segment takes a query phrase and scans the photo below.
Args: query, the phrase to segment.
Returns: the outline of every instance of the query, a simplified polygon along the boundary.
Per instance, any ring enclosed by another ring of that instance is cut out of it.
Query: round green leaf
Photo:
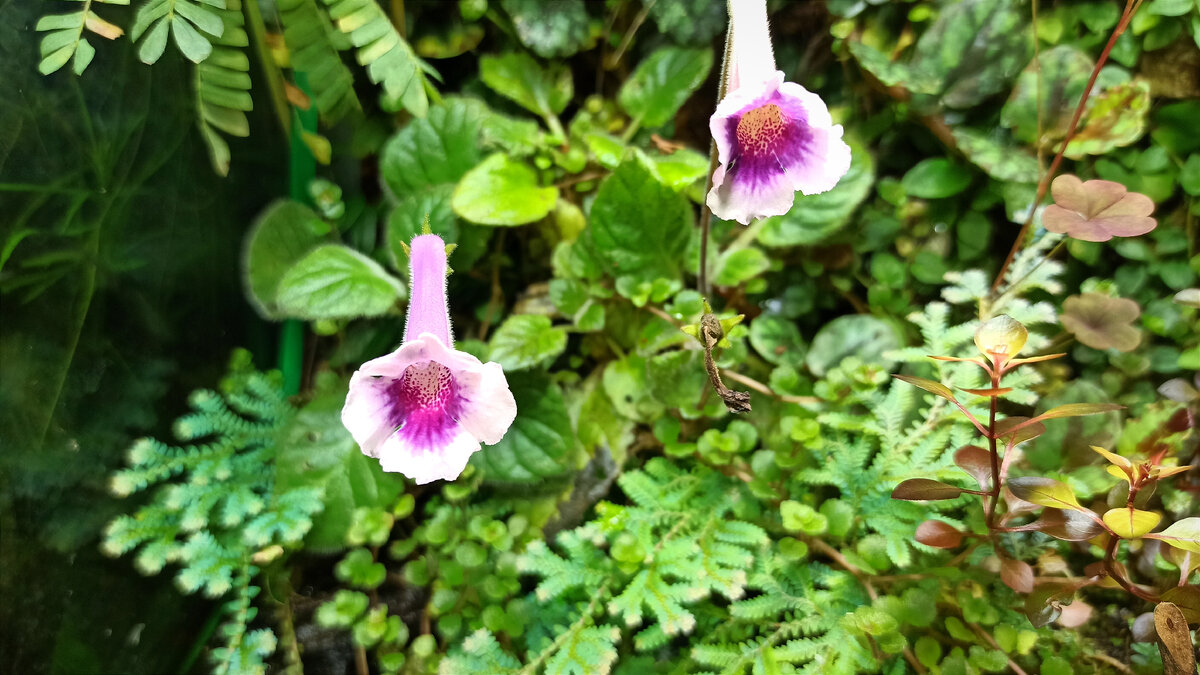
[[[658,127],[672,120],[678,110],[692,93],[705,81],[712,66],[712,49],[689,49],[674,47],[665,47],[657,50],[639,64],[630,77],[624,82],[618,95],[618,101],[630,116],[646,127]]]
[[[803,366],[807,349],[800,332],[795,323],[787,318],[771,314],[763,314],[751,322],[749,328],[750,332],[749,337],[751,345],[764,359],[773,364],[797,367]]]
[[[524,53],[515,52],[497,56],[485,55],[479,60],[480,76],[485,85],[529,110],[544,117],[559,113],[565,108],[573,93],[573,83],[570,69],[561,63],[545,69],[532,57]]]
[[[535,483],[545,478],[560,476],[568,472],[571,466],[567,460],[569,451],[574,447],[574,432],[564,398],[558,386],[545,373],[514,373],[507,378],[516,401],[518,413],[513,424],[499,443],[486,447],[472,457],[472,463],[482,470],[485,480],[514,483]]]
[[[282,318],[275,303],[279,285],[286,271],[323,241],[330,231],[330,226],[305,205],[289,200],[279,200],[268,206],[251,227],[245,241],[242,263],[243,284],[248,298],[259,314],[268,319]]]
[[[909,196],[925,199],[940,199],[955,195],[966,189],[971,180],[971,172],[945,158],[929,158],[920,162],[906,173],[900,182]]]
[[[530,223],[541,219],[551,212],[558,197],[558,190],[554,187],[540,187],[534,169],[501,153],[489,157],[466,174],[459,183],[453,194],[451,204],[455,213],[469,221],[483,225],[512,226]]]
[[[494,333],[489,343],[490,347],[489,358],[501,364],[506,371],[523,369],[550,362],[565,350],[567,339],[566,333],[562,328],[552,326],[549,317],[541,315],[512,315]]]
[[[342,245],[328,244],[316,248],[290,268],[284,275],[279,285],[277,300],[281,312],[287,315],[310,320],[352,318],[383,315],[407,294],[403,283],[389,274],[376,262],[356,251]]]
[[[397,132],[384,144],[380,158],[380,171],[383,183],[396,198],[404,199],[414,192],[432,186],[455,183],[480,161],[479,136],[488,110],[478,101],[454,98],[431,108],[424,118],[415,118]]]
[[[591,222],[588,230],[597,256],[607,264],[606,269],[615,277],[630,275],[641,281],[652,281],[657,278],[677,279],[691,233],[692,208],[687,198],[655,180],[639,160],[632,159],[624,162],[601,184],[591,210]]]
[[[847,172],[833,189],[823,193],[807,196],[797,192],[791,210],[785,215],[766,219],[758,236],[759,242],[768,246],[777,247],[818,244],[842,228],[856,209],[870,193],[874,182],[875,172],[874,160],[864,146],[851,139],[847,139],[852,153],[852,162]]]
[[[821,329],[812,341],[806,360],[809,371],[818,376],[823,375],[830,369],[836,366],[847,356],[857,356],[865,363],[890,368],[894,362],[884,357],[884,352],[902,347],[902,341],[892,324],[871,315],[849,315],[836,318]]]

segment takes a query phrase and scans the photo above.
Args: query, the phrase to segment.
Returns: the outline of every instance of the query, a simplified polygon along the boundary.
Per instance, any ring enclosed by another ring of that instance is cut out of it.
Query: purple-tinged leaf
[[[952,526],[942,521],[928,520],[920,524],[917,529],[914,537],[917,542],[936,548],[947,549],[957,548],[962,542],[962,533]]]
[[[1031,440],[1045,433],[1046,429],[1044,425],[1039,422],[1034,422],[1026,425],[1030,418],[1021,416],[1014,416],[998,420],[996,424],[996,434],[998,439],[1005,439],[1015,445]],[[1017,426],[1022,426],[1014,432],[1012,430]]]
[[[1001,561],[1001,579],[1003,583],[1013,590],[1019,593],[1030,593],[1034,586],[1034,573],[1032,567],[1026,562],[1004,557]]]
[[[1041,221],[1047,230],[1085,241],[1099,242],[1108,240],[1115,236],[1126,237],[1141,235],[1154,229],[1158,223],[1150,215],[1154,210],[1154,202],[1148,197],[1138,193],[1131,193],[1120,183],[1101,180],[1080,181],[1076,176],[1066,174],[1056,177],[1050,187],[1055,203],[1046,207]]]
[[[912,501],[927,501],[952,499],[962,494],[963,489],[944,483],[930,479],[918,478],[905,480],[896,486],[891,495],[893,499]]]
[[[1048,508],[1042,513],[1040,518],[1028,527],[1061,540],[1070,541],[1087,541],[1105,532],[1103,526],[1092,516],[1083,511]]]
[[[981,447],[973,445],[966,445],[955,452],[954,461],[957,466],[975,478],[979,485],[981,490],[988,491],[991,487],[991,459],[989,451]]]
[[[1140,306],[1133,300],[1109,296],[1101,293],[1085,293],[1068,297],[1064,302],[1060,320],[1064,329],[1074,335],[1082,344],[1099,350],[1114,349],[1121,352],[1130,352],[1141,343],[1142,333],[1134,324],[1141,314]]]

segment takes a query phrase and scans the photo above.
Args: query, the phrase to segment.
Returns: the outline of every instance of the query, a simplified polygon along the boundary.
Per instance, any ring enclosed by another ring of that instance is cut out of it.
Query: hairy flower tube
[[[365,362],[352,376],[341,420],[367,456],[378,458],[384,471],[401,473],[420,484],[458,478],[472,454],[480,450],[482,443],[495,444],[503,437],[516,416],[516,403],[499,363],[482,363],[474,356],[454,349],[446,292],[447,258],[445,242],[434,234],[423,234],[413,239],[410,251],[411,293],[403,344],[393,353]]]
[[[820,97],[797,84],[784,81],[784,74],[776,69],[767,20],[766,0],[729,0],[730,22],[726,69],[727,92],[709,121],[717,149],[719,162],[706,201],[715,216],[748,225],[754,219],[784,214],[792,207],[796,190],[809,195],[831,190],[848,170],[852,159],[849,146],[842,140],[843,126],[833,124],[827,107]]]

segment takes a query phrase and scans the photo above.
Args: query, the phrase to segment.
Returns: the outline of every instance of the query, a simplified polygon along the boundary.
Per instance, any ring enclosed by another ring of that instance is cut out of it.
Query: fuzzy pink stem
[[[436,235],[424,234],[413,239],[410,250],[410,300],[408,308],[404,341],[412,341],[423,333],[431,333],[448,347],[453,348],[453,342],[446,291],[447,267],[447,258],[444,241]]]

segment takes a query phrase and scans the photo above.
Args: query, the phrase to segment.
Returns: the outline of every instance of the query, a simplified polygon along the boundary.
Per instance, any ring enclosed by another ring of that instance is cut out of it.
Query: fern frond
[[[253,109],[249,60],[243,50],[248,44],[241,7],[242,0],[225,0],[225,8],[209,10],[219,19],[219,30],[211,33],[208,29],[216,26],[200,27],[201,35],[211,43],[210,52],[196,68],[195,77],[197,118],[214,170],[223,177],[228,174],[231,158],[228,145],[218,131],[237,137],[247,137],[250,132],[248,119],[245,113]]]
[[[562,643],[555,652],[546,662],[545,675],[608,675],[617,658],[616,643],[621,639],[621,631],[613,626],[602,625],[586,627],[569,633],[569,638]]]
[[[131,39],[137,41],[144,36],[138,48],[139,59],[148,64],[155,64],[165,51],[168,33],[172,36],[177,47],[186,58],[197,64],[206,60],[213,52],[212,38],[222,36],[225,28],[225,22],[218,11],[239,0],[200,0],[205,7],[193,0],[147,0],[137,11],[131,31]]]
[[[361,105],[353,88],[354,76],[342,61],[338,52],[351,46],[346,37],[333,28],[329,20],[318,8],[315,0],[277,0],[276,4],[284,31],[284,39],[289,52],[291,66],[294,71],[305,74],[320,116],[325,122],[333,124],[348,114],[361,111]]]
[[[510,675],[517,672],[521,666],[520,662],[504,651],[491,633],[485,629],[479,629],[464,640],[461,652],[451,654],[439,664],[439,675]]]
[[[35,30],[46,33],[40,44],[41,60],[37,69],[45,76],[57,71],[71,61],[74,74],[81,75],[95,57],[95,49],[85,35],[85,30],[110,40],[116,39],[125,33],[123,29],[105,20],[91,10],[92,1],[117,5],[128,5],[130,0],[87,0],[80,11],[43,16],[36,25]]]
[[[256,570],[243,562],[239,570],[237,585],[238,592],[235,598],[224,606],[228,618],[217,631],[223,645],[212,650],[213,675],[265,675],[267,668],[265,661],[275,650],[277,643],[274,633],[268,629],[248,630],[248,625],[255,617],[257,610],[250,604],[260,589],[249,582]]]
[[[428,100],[425,89],[425,68],[406,41],[402,38],[375,0],[323,0],[337,29],[347,36],[351,44],[358,49],[356,55],[358,63],[366,68],[370,81],[383,86],[387,107],[400,107],[419,117],[424,116],[428,108]]]

